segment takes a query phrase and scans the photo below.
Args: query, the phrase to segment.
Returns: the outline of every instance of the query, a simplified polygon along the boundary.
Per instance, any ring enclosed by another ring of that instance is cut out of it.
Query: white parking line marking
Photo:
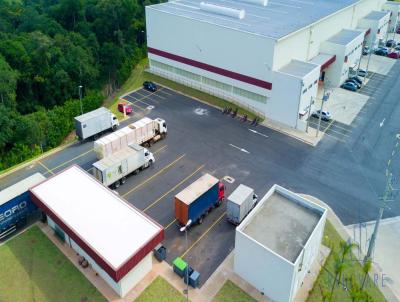
[[[250,152],[245,149],[244,149],[232,144],[228,144],[231,146],[234,148],[235,148],[245,153],[249,154]]]
[[[250,131],[261,136],[268,138],[270,136],[268,136],[253,129],[247,129]]]

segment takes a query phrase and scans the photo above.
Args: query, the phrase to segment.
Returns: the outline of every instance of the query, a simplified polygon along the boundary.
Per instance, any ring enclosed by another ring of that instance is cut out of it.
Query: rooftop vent
[[[218,5],[204,2],[200,2],[200,9],[209,12],[227,16],[232,17],[239,19],[243,19],[245,16],[245,10],[241,9],[232,8]]]
[[[241,2],[245,2],[247,3],[259,5],[263,6],[267,6],[268,2],[268,0],[240,0]]]

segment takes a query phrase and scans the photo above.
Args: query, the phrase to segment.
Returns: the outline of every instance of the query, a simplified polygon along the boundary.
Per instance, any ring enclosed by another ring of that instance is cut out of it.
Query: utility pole
[[[186,301],[189,301],[189,262],[187,259],[186,276]],[[188,227],[191,225],[192,221],[193,220],[189,219],[185,226],[181,227],[180,230],[181,232],[185,232],[186,250],[186,251],[188,250],[188,246],[187,231]]]
[[[371,57],[373,50],[372,45],[373,47],[373,40],[371,35],[371,41],[369,51],[368,59],[366,69],[366,73],[363,79],[363,86],[365,83],[365,81],[367,77],[369,65]],[[358,77],[358,74],[357,75]]]
[[[82,90],[83,86],[81,85],[79,85],[79,92],[80,104],[81,114],[83,114],[82,98]]]
[[[310,98],[310,102],[308,110],[308,115],[306,129],[307,134],[308,132],[309,124],[311,112],[311,107],[314,102],[313,99],[312,95]]]
[[[320,129],[321,122],[322,116],[323,106],[324,102],[328,101],[330,94],[331,93],[327,92],[327,88],[326,85],[330,85],[329,84],[328,80],[325,85],[324,83],[324,91],[323,96],[321,101],[321,105],[319,114],[318,125],[316,135],[316,137],[318,137]]]
[[[392,185],[393,180],[393,176],[390,170],[391,164],[394,156],[400,144],[400,134],[396,134],[396,139],[397,141],[392,151],[391,156],[387,163],[386,172],[386,184],[385,191],[382,198],[382,202],[379,211],[377,219],[375,224],[373,233],[370,240],[367,253],[364,258],[364,262],[371,258],[372,253],[375,247],[375,243],[381,219],[382,219],[383,213],[386,207],[388,202],[392,200],[388,198],[392,197],[392,192],[396,190]]]

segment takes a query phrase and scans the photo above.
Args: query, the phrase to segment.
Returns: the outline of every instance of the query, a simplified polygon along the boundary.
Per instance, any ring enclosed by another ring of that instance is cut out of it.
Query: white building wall
[[[316,68],[302,79],[303,83],[302,91],[301,94],[300,99],[299,112],[306,111],[307,111],[308,108],[310,104],[310,100],[312,97],[314,101],[316,100],[318,89],[318,84],[320,73],[320,66],[315,64]],[[311,110],[313,110],[312,107]]]
[[[304,247],[303,251],[296,260],[295,265],[292,284],[293,286],[291,292],[295,295],[297,291],[302,285],[302,283],[308,272],[311,269],[312,265],[317,258],[319,251],[325,226],[326,218],[326,211],[325,211],[310,237]],[[292,295],[292,300],[294,297]]]
[[[350,43],[347,45],[341,45],[329,42],[329,41],[322,43],[321,47],[321,51],[329,54],[336,55],[336,60],[325,71],[325,82],[329,86],[340,86],[349,76],[350,67],[357,68],[357,67],[362,55],[362,45],[364,38],[364,34],[360,32],[360,35]],[[345,58],[347,55],[347,63]]]
[[[115,282],[108,274],[108,273],[101,268],[79,245],[64,232],[65,236],[65,242],[77,253],[85,258],[88,262],[94,271],[96,271],[103,280],[121,297],[125,296],[138,282],[142,280],[145,275],[151,271],[152,267],[152,257],[150,253],[144,258],[126,275],[119,282]],[[47,217],[48,225],[54,230],[57,224],[48,216]]]
[[[290,301],[291,292],[294,266],[283,258],[268,250],[240,231],[236,230],[235,237],[235,245],[234,270],[238,275],[274,301],[279,302],[286,302]]]
[[[399,22],[400,8],[400,3],[398,2],[386,2],[383,7],[384,10],[387,10],[391,12],[390,21],[388,28],[389,33],[390,32],[392,32],[396,31],[398,22]]]
[[[267,105],[266,116],[281,123],[285,124],[293,128],[297,128],[298,115],[299,111],[299,104],[302,87],[301,79],[279,72],[275,72],[274,77],[272,95],[270,100]]]
[[[272,69],[274,40],[261,36],[227,28],[212,24],[161,12],[151,7],[146,7],[147,46],[162,50],[177,55],[258,79],[271,82],[272,76],[271,67]],[[233,84],[229,78],[217,75],[219,80],[226,82],[228,84]],[[193,72],[193,68],[183,63],[180,67]],[[207,72],[208,77],[214,76],[213,73]],[[243,89],[249,88],[244,83]],[[241,82],[235,84],[242,85]]]

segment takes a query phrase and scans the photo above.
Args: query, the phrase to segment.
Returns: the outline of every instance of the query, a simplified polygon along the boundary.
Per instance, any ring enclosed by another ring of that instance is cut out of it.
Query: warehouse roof
[[[117,282],[121,279],[155,247],[163,238],[163,228],[143,213],[130,205],[120,197],[98,182],[83,170],[76,166],[72,166],[31,189],[32,197],[35,203],[48,215],[87,253]]]
[[[8,187],[1,191],[0,192],[0,206],[4,204],[14,198],[26,192],[32,187],[36,185],[42,181],[46,179],[43,175],[39,173],[36,173]]]
[[[176,195],[175,197],[186,204],[190,204],[200,196],[212,187],[219,182],[219,180],[213,176],[209,174],[204,174],[204,175],[200,177],[200,178],[183,190]]]
[[[363,19],[372,20],[378,20],[378,21],[390,13],[389,11],[372,11],[363,18]]]
[[[245,10],[245,16],[241,19],[207,11],[200,8],[201,0],[173,0],[165,3],[148,6],[145,9],[152,9],[179,16],[234,29],[252,33],[268,37],[274,39],[278,39],[298,30],[314,23],[321,19],[333,14],[342,9],[358,2],[358,0],[309,0],[305,1],[291,0],[270,0],[266,6],[258,4],[246,3],[245,1],[227,0],[207,0],[206,2],[238,11]]]
[[[285,189],[275,185],[259,203],[255,209],[238,228],[244,233],[261,244],[292,263],[294,263],[326,210]]]
[[[346,45],[350,43],[354,40],[358,38],[360,36],[364,36],[365,30],[357,30],[343,29],[338,33],[327,40],[327,42],[328,42],[340,45]]]

